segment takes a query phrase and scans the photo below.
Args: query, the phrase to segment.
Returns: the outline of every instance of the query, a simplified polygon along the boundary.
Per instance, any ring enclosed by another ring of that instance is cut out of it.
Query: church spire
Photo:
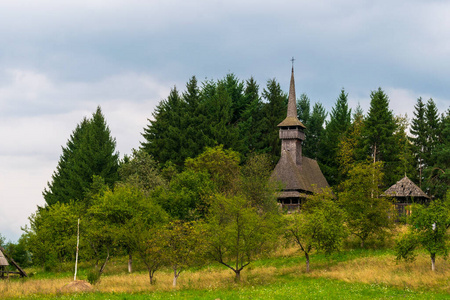
[[[294,70],[293,65],[292,65],[291,78],[290,82],[289,95],[288,101],[287,116],[284,121],[279,124],[278,123],[278,127],[294,126],[302,128],[307,128],[298,120],[297,113],[296,98],[295,91]],[[293,64],[294,59],[292,57],[292,64]]]
[[[297,118],[297,114],[296,99],[295,90],[294,73],[294,69],[292,65],[292,69],[290,83],[289,95],[288,102],[288,107],[287,116],[288,118],[291,117]]]

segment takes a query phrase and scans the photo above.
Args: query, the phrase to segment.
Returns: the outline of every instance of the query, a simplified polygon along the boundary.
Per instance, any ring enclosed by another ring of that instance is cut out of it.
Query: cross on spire
[[[293,67],[294,61],[295,61],[294,57],[292,57],[291,59],[292,65],[292,69]]]

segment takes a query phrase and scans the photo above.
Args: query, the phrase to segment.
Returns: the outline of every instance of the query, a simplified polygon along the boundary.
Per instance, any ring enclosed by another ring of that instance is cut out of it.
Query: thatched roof
[[[8,266],[9,264],[1,250],[0,251],[0,266]]]
[[[329,186],[324,176],[321,171],[317,161],[306,157],[302,157],[302,163],[301,168],[296,164],[290,154],[286,151],[282,151],[281,157],[272,174],[272,179],[276,180],[282,183],[284,187],[282,191],[296,191],[305,193],[306,192],[312,193],[319,189],[324,188]]]
[[[392,186],[382,194],[382,196],[401,197],[425,198],[429,199],[429,196],[425,194],[422,190],[407,177],[406,176]]]

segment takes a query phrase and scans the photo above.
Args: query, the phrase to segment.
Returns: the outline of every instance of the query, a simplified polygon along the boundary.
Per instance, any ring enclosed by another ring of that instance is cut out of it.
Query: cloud
[[[2,234],[16,241],[20,234],[20,227],[27,223],[27,217],[36,210],[36,206],[45,204],[41,194],[56,167],[61,151],[61,147],[65,145],[71,133],[82,118],[91,116],[97,106],[101,106],[112,135],[117,141],[117,150],[122,154],[130,153],[132,148],[139,148],[140,135],[157,103],[169,94],[170,84],[162,82],[146,74],[129,73],[117,74],[96,82],[57,82],[45,74],[34,71],[14,69],[3,73],[4,80],[0,90],[0,137],[2,144],[0,151],[0,189],[2,193],[2,208],[0,212],[0,226]]]

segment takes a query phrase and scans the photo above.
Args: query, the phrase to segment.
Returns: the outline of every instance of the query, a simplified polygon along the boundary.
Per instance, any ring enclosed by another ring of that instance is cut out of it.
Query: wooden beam
[[[14,267],[16,267],[19,272],[22,278],[23,277],[28,277],[25,271],[14,261],[12,257],[8,256],[8,254],[6,253],[4,248],[0,246],[0,250],[4,255],[10,262]]]

